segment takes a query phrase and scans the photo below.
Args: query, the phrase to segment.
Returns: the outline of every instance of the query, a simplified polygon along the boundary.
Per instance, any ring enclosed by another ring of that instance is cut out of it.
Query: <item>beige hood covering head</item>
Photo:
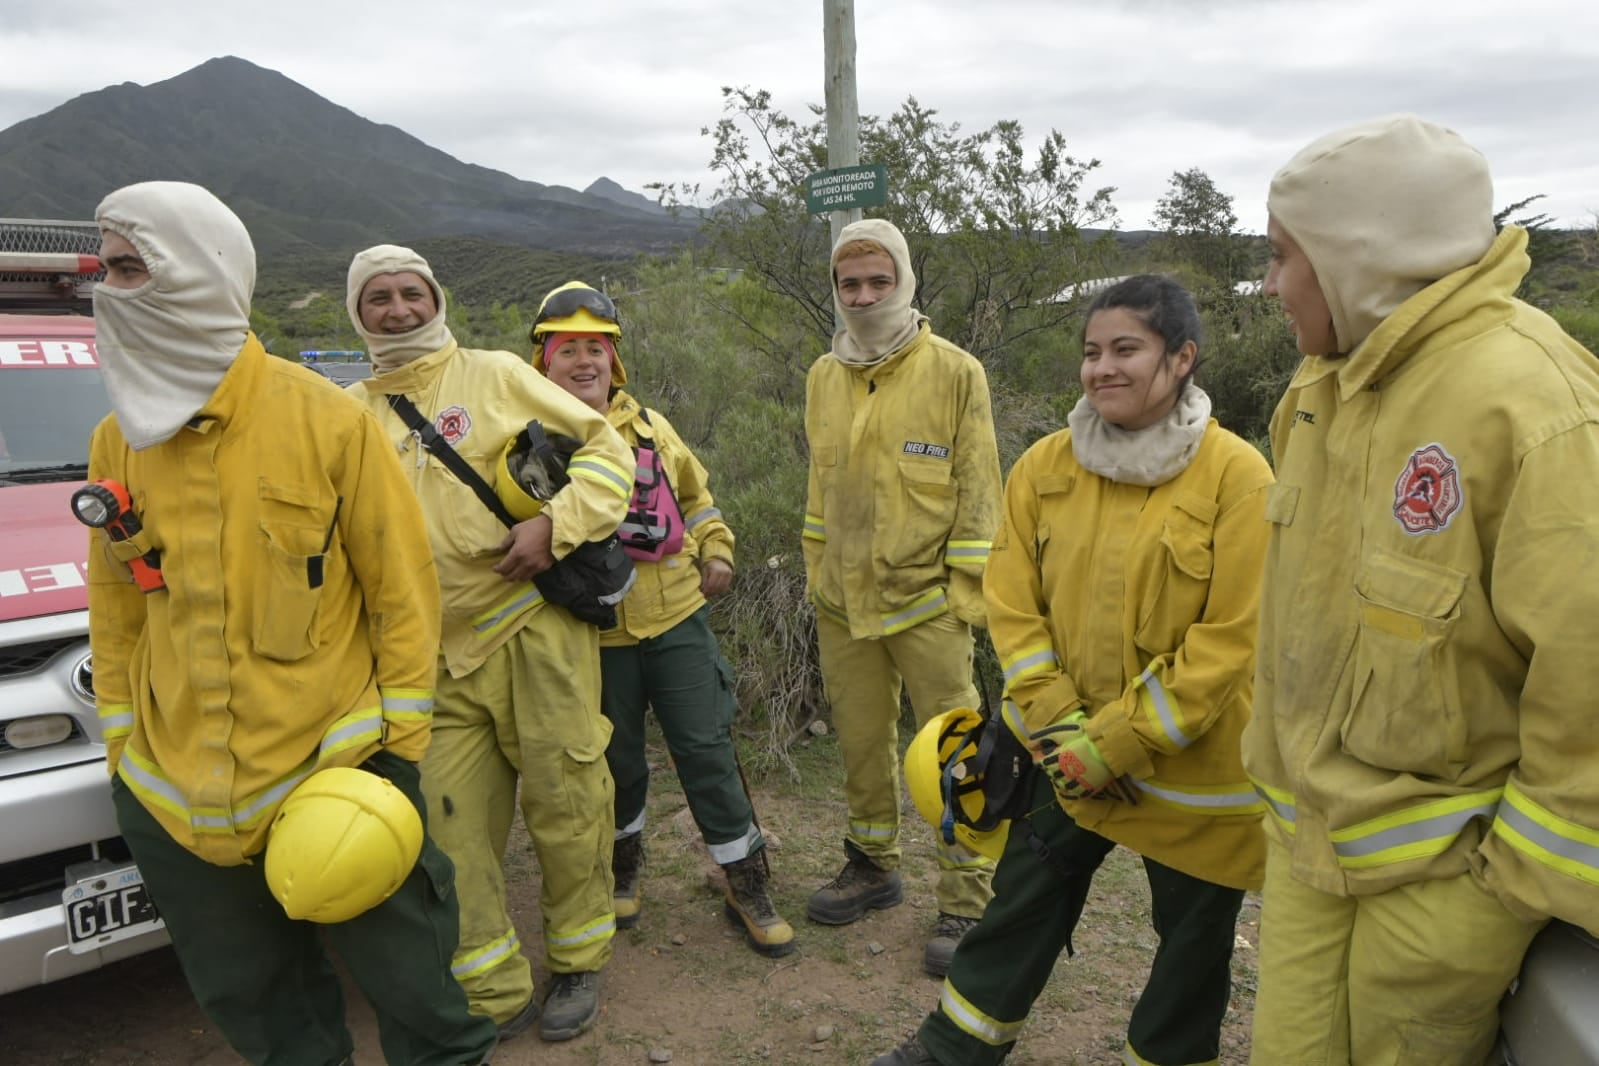
[[[1321,137],[1296,154],[1272,179],[1267,210],[1309,257],[1330,310],[1340,355],[1351,352],[1400,304],[1442,277],[1478,261],[1495,239],[1492,184],[1486,159],[1453,131],[1412,115],[1394,115],[1364,122]]]
[[[356,254],[348,271],[346,307],[353,326],[366,342],[374,372],[380,374],[397,368],[442,348],[452,339],[446,323],[446,302],[444,293],[425,259],[409,248],[385,244],[371,247]],[[426,280],[435,295],[437,312],[433,319],[411,331],[401,334],[372,333],[363,326],[359,312],[359,299],[367,283],[379,275],[413,272]]]
[[[916,278],[905,239],[896,226],[884,220],[868,219],[846,225],[841,231],[830,258],[830,270],[836,307],[844,325],[834,336],[834,355],[850,365],[868,366],[880,362],[913,340],[926,316],[910,307],[916,291]],[[894,262],[897,286],[887,297],[868,307],[850,309],[839,297],[836,274],[840,249],[856,240],[870,241],[882,247]]]
[[[149,270],[150,281],[136,289],[118,289],[101,282],[94,292],[96,339],[106,388],[123,437],[137,451],[170,439],[210,398],[241,350],[247,337],[256,266],[253,244],[241,220],[209,191],[192,183],[148,182],[123,187],[107,196],[95,210],[100,230],[121,236],[131,243]]]

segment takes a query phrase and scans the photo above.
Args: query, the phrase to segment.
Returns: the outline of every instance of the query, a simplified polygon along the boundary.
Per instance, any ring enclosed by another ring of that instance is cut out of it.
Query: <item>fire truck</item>
[[[69,510],[69,497],[85,482],[90,434],[109,409],[96,351],[91,294],[101,275],[98,231],[93,223],[0,220],[0,993],[69,977],[166,943],[166,934],[116,826],[94,697],[86,603],[86,532]]]

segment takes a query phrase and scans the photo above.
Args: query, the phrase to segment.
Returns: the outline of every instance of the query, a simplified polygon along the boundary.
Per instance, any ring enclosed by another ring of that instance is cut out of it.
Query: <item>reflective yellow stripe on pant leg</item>
[[[458,981],[483,974],[514,957],[520,949],[520,940],[513,927],[503,935],[476,949],[458,953],[452,958],[451,971]]]
[[[1001,1046],[1014,1042],[1019,1036],[1026,1022],[1026,1018],[1017,1021],[1007,1022],[996,1019],[981,1012],[956,990],[950,980],[946,979],[942,987],[939,1003],[939,1010],[964,1032],[990,1046]]]

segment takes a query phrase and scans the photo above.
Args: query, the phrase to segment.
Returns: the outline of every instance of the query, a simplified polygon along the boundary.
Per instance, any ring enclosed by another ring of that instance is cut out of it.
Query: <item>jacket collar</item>
[[[247,412],[250,399],[257,395],[258,385],[265,371],[265,360],[270,357],[253,333],[247,333],[243,346],[212,395],[188,422],[186,428],[207,432],[214,428],[224,429]]]
[[[891,353],[880,362],[865,366],[856,366],[841,359],[837,360],[845,369],[861,374],[870,381],[886,380],[894,375],[908,361],[910,356],[924,346],[931,334],[930,322],[924,319],[920,324],[915,336],[905,345]]]
[[[606,414],[608,422],[615,428],[620,428],[639,416],[642,406],[624,390],[619,389],[610,397],[610,404]]]
[[[1511,317],[1513,295],[1531,265],[1526,251],[1527,233],[1518,227],[1505,227],[1482,259],[1437,281],[1401,304],[1346,359],[1308,359],[1300,373],[1311,373],[1311,363],[1335,364],[1340,398],[1345,402],[1394,373],[1428,342],[1438,346],[1452,337],[1470,335]]]
[[[380,395],[417,393],[432,385],[444,367],[460,350],[455,340],[451,338],[443,347],[392,370],[366,379],[363,383],[369,391]]]

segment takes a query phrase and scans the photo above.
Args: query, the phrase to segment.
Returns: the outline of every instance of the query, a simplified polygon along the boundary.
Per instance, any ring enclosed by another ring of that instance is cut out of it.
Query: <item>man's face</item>
[[[1305,355],[1327,355],[1337,353],[1337,344],[1329,309],[1314,268],[1303,251],[1274,218],[1269,218],[1267,229],[1271,258],[1264,286],[1264,294],[1277,298],[1295,335],[1298,350]]]
[[[875,304],[893,292],[897,285],[895,265],[891,257],[884,251],[842,259],[836,266],[835,273],[840,301],[845,307],[864,308]]]
[[[110,287],[130,290],[140,288],[151,280],[148,267],[131,242],[121,235],[108,231],[103,231],[100,258],[106,272],[105,284]]]
[[[409,271],[379,275],[368,281],[362,291],[358,307],[363,328],[370,333],[389,334],[409,333],[432,320],[437,313],[438,307],[432,288],[426,280],[417,273]]]

